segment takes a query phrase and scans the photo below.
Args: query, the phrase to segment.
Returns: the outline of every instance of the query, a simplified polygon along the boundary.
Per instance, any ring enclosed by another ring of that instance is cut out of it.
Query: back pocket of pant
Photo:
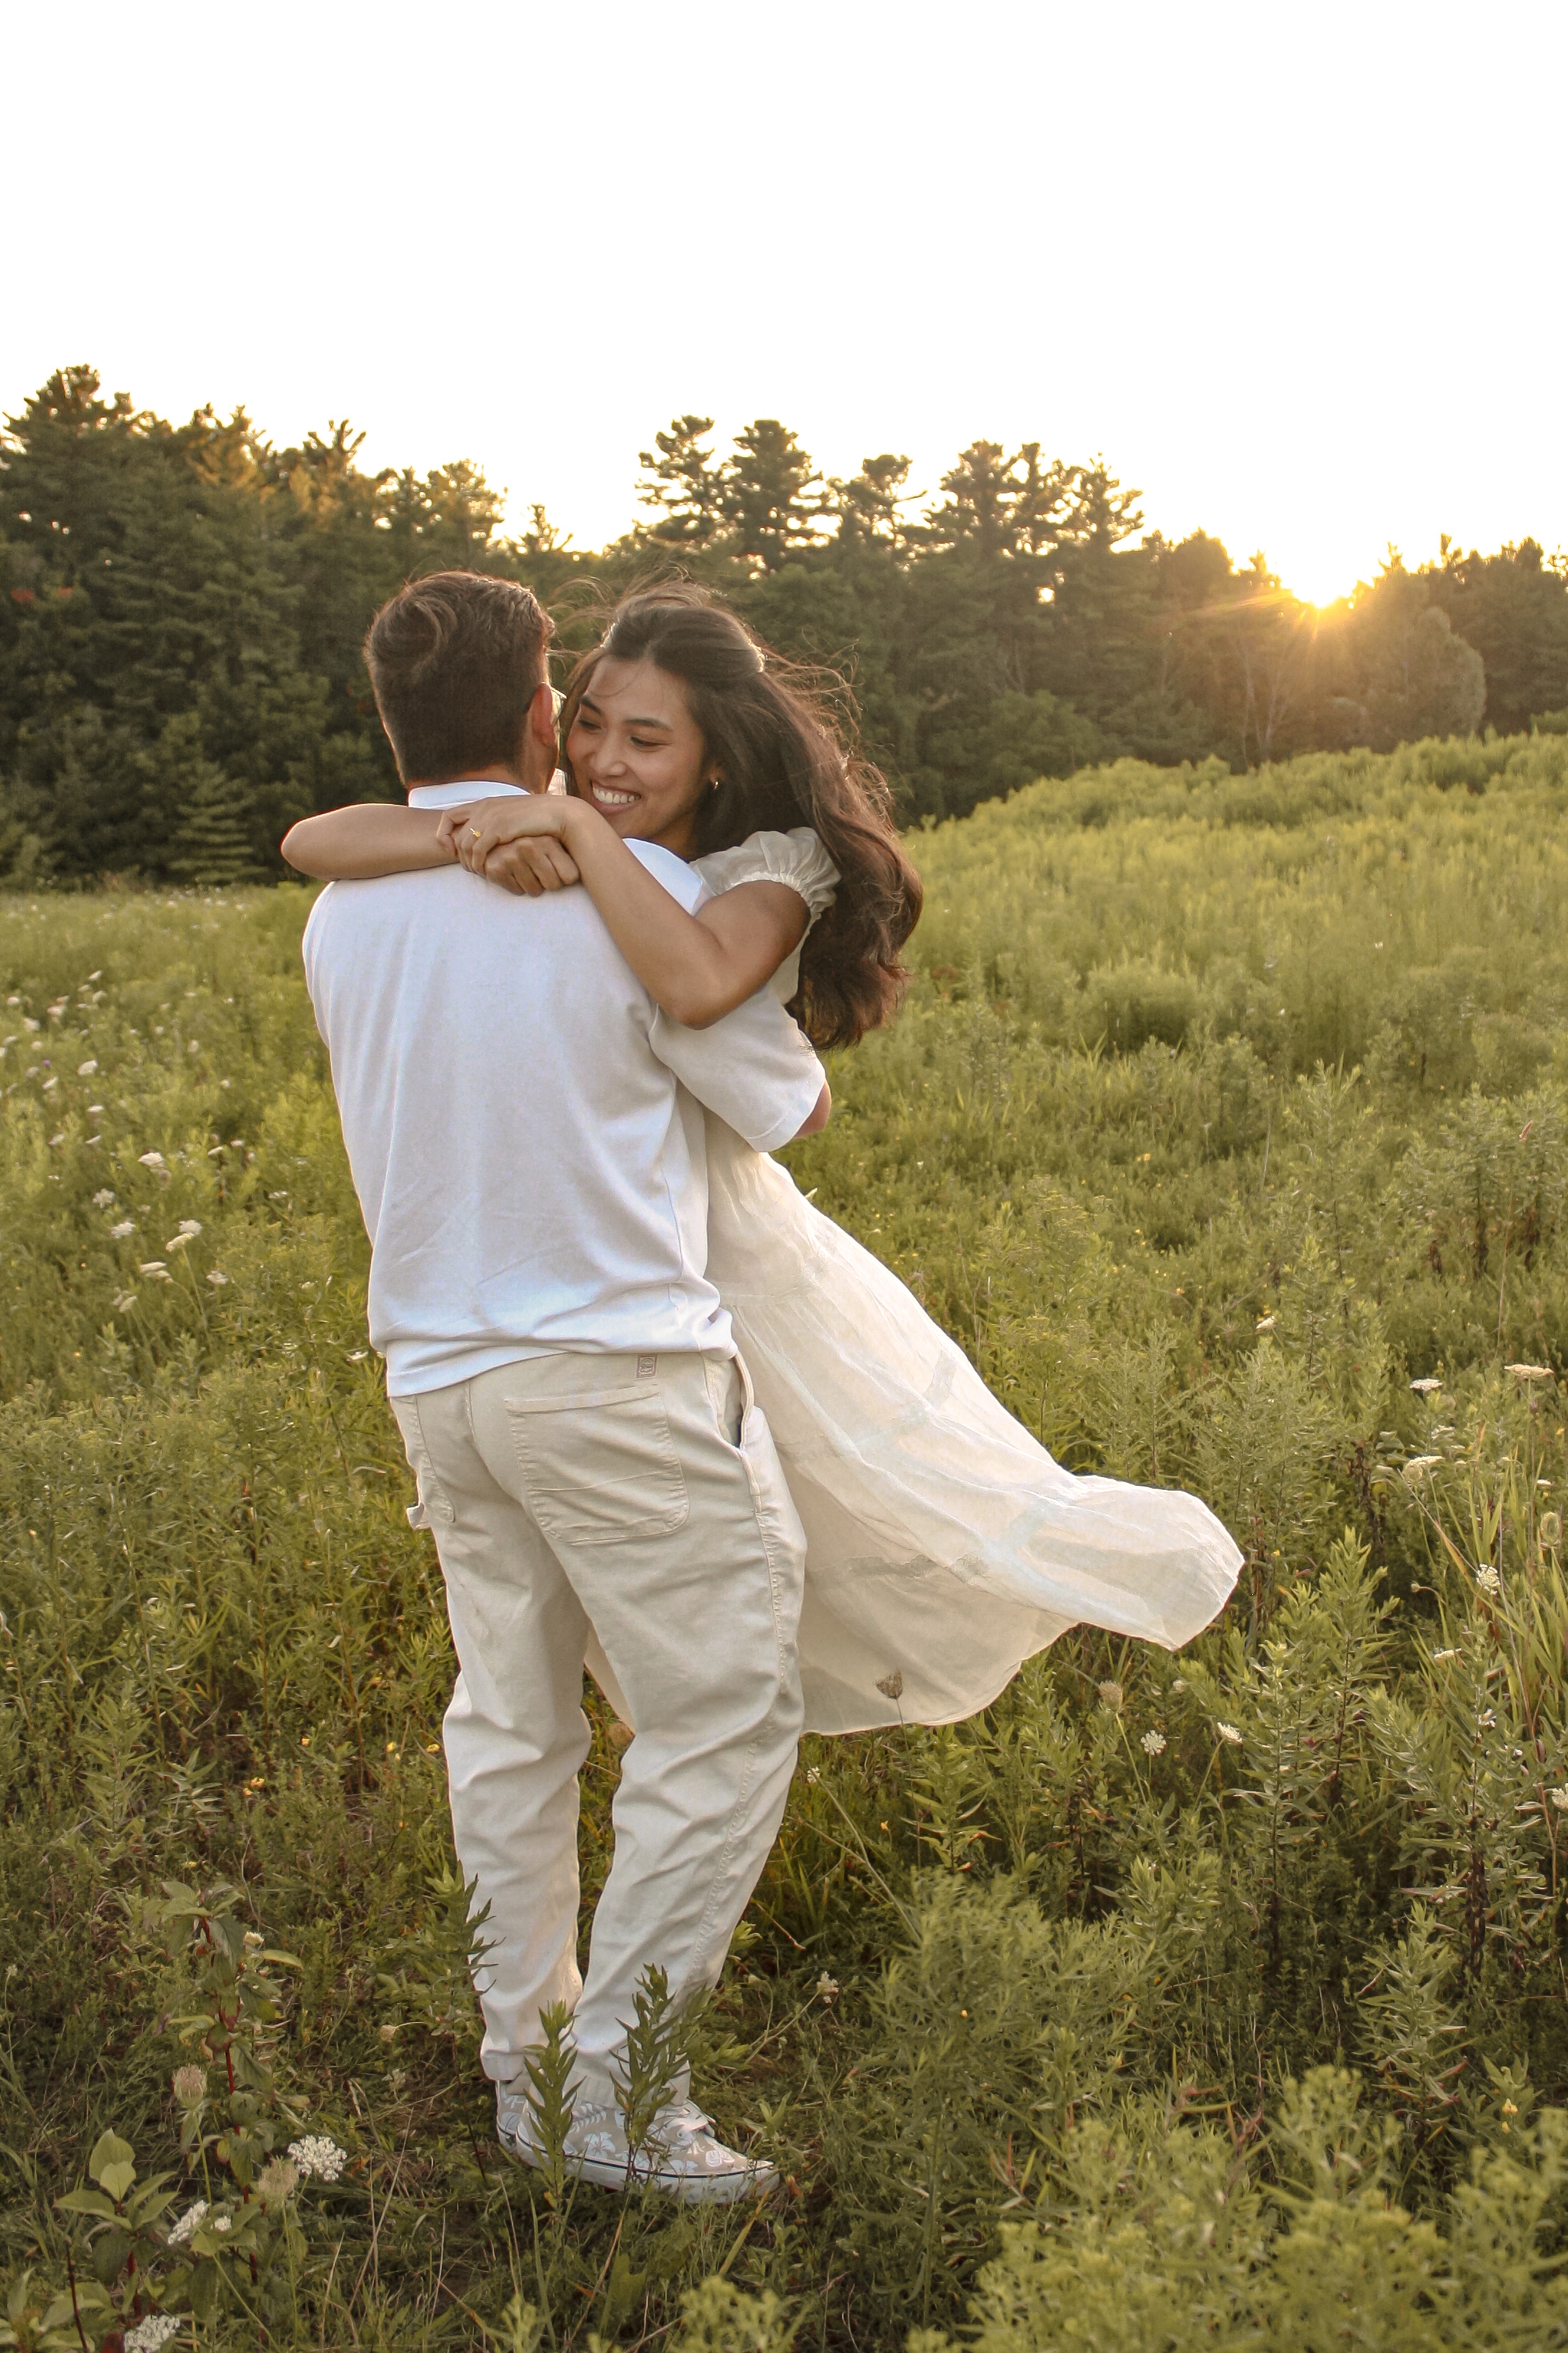
[[[543,1535],[564,1546],[589,1546],[673,1533],[686,1524],[689,1509],[687,1487],[658,1388],[638,1386],[560,1400],[508,1401],[507,1409],[525,1482],[529,1505]]]

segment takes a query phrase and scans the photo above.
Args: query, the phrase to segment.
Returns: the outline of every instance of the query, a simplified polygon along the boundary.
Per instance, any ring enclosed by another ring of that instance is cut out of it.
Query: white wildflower
[[[139,1263],[138,1271],[142,1274],[156,1281],[168,1282],[172,1278],[164,1261],[154,1260]]]
[[[188,1239],[199,1236],[203,1229],[201,1222],[192,1219],[185,1219],[179,1221],[178,1230],[181,1235]]]
[[[1239,1729],[1230,1724],[1215,1720],[1215,1729],[1222,1740],[1232,1745],[1241,1745],[1243,1736]]]
[[[1431,1654],[1434,1662],[1444,1662],[1458,1657],[1462,1654],[1459,1649],[1451,1649],[1436,1650]]]
[[[321,2135],[309,2135],[289,2146],[288,2154],[303,2179],[318,2178],[329,2182],[336,2181],[347,2159],[347,2153],[328,2137]]]
[[[109,1229],[111,1239],[121,1240],[136,1231],[134,1219],[125,1219],[117,1222]]]
[[[819,1978],[816,1989],[818,1996],[826,2000],[831,2000],[840,1990],[838,1982],[825,1971]]]
[[[1257,1320],[1256,1329],[1258,1334],[1271,1333],[1276,1327],[1277,1318],[1275,1314],[1269,1314]]]
[[[183,1250],[188,1247],[194,1238],[191,1234],[182,1231],[165,1240],[164,1249],[169,1251]]]
[[[170,2229],[168,2234],[168,2242],[171,2246],[185,2244],[209,2211],[209,2200],[200,2200],[194,2203]]]
[[[92,1207],[101,1209],[115,1206],[116,1197],[113,1191],[104,1187],[92,1197]]]
[[[349,1353],[345,1360],[351,1364],[356,1364],[365,1360],[369,1351],[360,1349]]]
[[[96,1059],[89,1059],[78,1065],[78,1075],[86,1076],[93,1075],[97,1071],[99,1066]]]
[[[1170,1686],[1171,1692],[1174,1694],[1184,1693],[1189,1687],[1186,1679],[1178,1677],[1173,1681]]]
[[[1478,1565],[1475,1574],[1475,1581],[1479,1589],[1491,1599],[1497,1598],[1500,1592],[1500,1577],[1497,1568],[1488,1564]]]
[[[1551,1801],[1554,1809],[1562,1812],[1568,1813],[1568,1787],[1559,1787],[1550,1791]]]
[[[182,2318],[170,2315],[149,2315],[127,2332],[123,2339],[125,2353],[156,2353],[178,2334],[183,2325]]]
[[[1110,1680],[1097,1684],[1098,1695],[1103,1704],[1113,1714],[1120,1714],[1124,1703],[1124,1689],[1119,1682]]]
[[[1167,1745],[1166,1737],[1157,1730],[1152,1729],[1142,1736],[1141,1746],[1151,1757],[1163,1754]]]
[[[151,1168],[161,1169],[166,1166],[164,1158],[161,1152],[151,1150],[139,1155],[140,1164]]]
[[[124,1313],[135,1301],[137,1294],[134,1291],[122,1291],[115,1294],[112,1303],[116,1313]]]
[[[229,2232],[232,2229],[232,2218],[226,2215],[219,2215],[211,2226],[215,2232],[221,2234]]]
[[[1443,1385],[1439,1379],[1428,1377],[1411,1381],[1408,1386],[1412,1391],[1424,1397],[1428,1397],[1439,1391]]]
[[[1517,1363],[1505,1366],[1504,1369],[1523,1385],[1552,1380],[1554,1377],[1552,1367],[1541,1365]]]
[[[24,1029],[30,1033],[36,1033],[39,1031],[42,1026],[39,1020],[31,1017],[24,1017]]]
[[[205,1278],[209,1284],[215,1287],[222,1287],[227,1284],[229,1278],[220,1270],[215,1268],[208,1271]]]
[[[265,2208],[272,2209],[284,2203],[299,2186],[300,2177],[296,2167],[285,2159],[273,2158],[261,2171],[256,2182],[256,2193]]]
[[[57,1148],[65,1143],[67,1139],[64,1132],[59,1132],[49,1139],[49,1148]]]
[[[1419,1485],[1432,1469],[1440,1465],[1444,1458],[1438,1455],[1425,1455],[1410,1458],[1403,1467],[1401,1475],[1406,1484],[1412,1487]]]

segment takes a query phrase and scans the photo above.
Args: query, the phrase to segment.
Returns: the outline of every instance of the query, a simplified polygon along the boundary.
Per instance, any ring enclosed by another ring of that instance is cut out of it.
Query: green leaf
[[[95,2190],[79,2190],[61,2196],[54,2202],[60,2208],[68,2211],[89,2214],[110,2221],[117,2219],[118,2210],[112,2200]]]
[[[123,2200],[136,2180],[136,2169],[133,2160],[127,2159],[104,2167],[97,2176],[106,2192],[118,2202]]]
[[[110,2129],[101,2134],[89,2158],[89,2176],[106,2189],[105,2171],[110,2167],[121,2167],[129,2164],[132,2169],[126,2180],[134,2179],[134,2151],[132,2146],[119,2137]],[[111,2190],[110,2194],[119,2197],[122,2191]]]

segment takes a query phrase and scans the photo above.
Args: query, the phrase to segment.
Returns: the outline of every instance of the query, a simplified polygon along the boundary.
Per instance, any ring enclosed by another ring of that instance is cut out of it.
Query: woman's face
[[[592,803],[623,838],[647,839],[685,857],[696,839],[698,813],[715,771],[689,706],[684,684],[645,659],[629,661],[607,656],[598,663],[568,735],[566,753],[578,794]]]

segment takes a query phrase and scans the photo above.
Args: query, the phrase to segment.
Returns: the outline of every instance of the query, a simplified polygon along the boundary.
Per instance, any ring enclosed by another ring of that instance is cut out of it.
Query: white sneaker
[[[632,2158],[619,2111],[612,2106],[580,2103],[565,2143],[566,2169],[574,2178],[616,2191],[643,2184],[659,2189],[686,2202],[732,2202],[743,2197],[765,2195],[778,2184],[777,2169],[764,2161],[752,2160],[717,2141],[709,2119],[689,2099],[659,2111],[644,2147]],[[503,2147],[520,2160],[535,2168],[542,2162],[533,2116],[518,2082],[498,2084],[498,2133]]]

